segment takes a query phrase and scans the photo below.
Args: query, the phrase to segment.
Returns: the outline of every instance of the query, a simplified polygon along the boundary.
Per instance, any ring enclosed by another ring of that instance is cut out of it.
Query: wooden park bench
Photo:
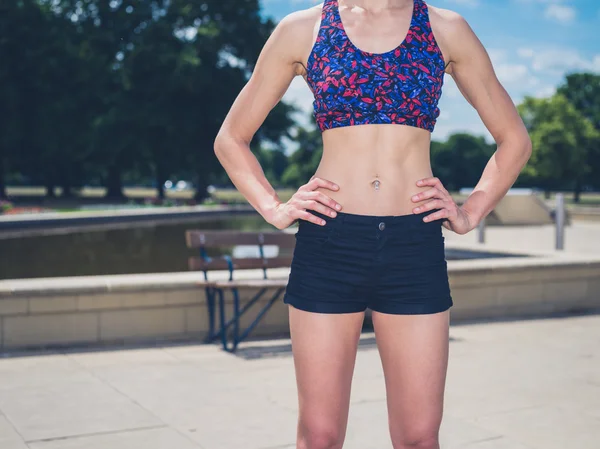
[[[272,306],[284,293],[288,278],[268,279],[268,268],[290,267],[295,240],[294,234],[280,231],[254,232],[243,232],[227,230],[186,230],[186,247],[200,251],[199,255],[189,258],[189,270],[203,271],[205,283],[202,284],[205,289],[209,319],[209,330],[206,341],[210,342],[220,337],[223,349],[230,352],[235,351],[238,344],[246,338]],[[259,257],[235,258],[228,255],[209,256],[209,250],[229,248],[238,245],[258,245]],[[275,289],[273,294],[258,312],[253,321],[244,329],[240,329],[240,320],[243,315],[262,299],[266,292]],[[248,269],[262,269],[263,273],[262,279],[235,279],[234,273]],[[265,245],[275,245],[282,249],[290,249],[290,255],[266,258],[264,249]],[[229,270],[229,280],[216,281],[209,280],[208,271]],[[240,308],[240,291],[246,289],[258,289],[258,292]],[[227,320],[225,296],[228,292],[232,295],[232,317]],[[219,313],[218,328],[216,318],[217,304]]]

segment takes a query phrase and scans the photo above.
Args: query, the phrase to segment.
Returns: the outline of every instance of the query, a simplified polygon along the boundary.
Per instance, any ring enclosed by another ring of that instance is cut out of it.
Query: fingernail
[[[414,209],[414,212],[418,212],[422,209],[419,207],[418,207]]]
[[[341,210],[341,205],[340,204],[336,204],[335,208],[338,210]]]
[[[334,188],[337,189],[339,189],[339,185],[335,184],[334,183]]]
[[[330,214],[331,217],[335,217],[336,216],[336,212],[335,211],[331,211]]]
[[[321,220],[321,224],[324,225],[326,224],[326,221],[325,220]]]
[[[417,201],[418,200],[418,196],[416,195],[412,197],[413,202],[414,201]]]

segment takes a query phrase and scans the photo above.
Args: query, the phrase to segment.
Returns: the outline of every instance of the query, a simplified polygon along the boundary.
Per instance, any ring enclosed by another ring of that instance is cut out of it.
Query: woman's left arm
[[[430,215],[430,219],[446,218],[444,226],[462,235],[475,228],[479,222],[491,212],[512,186],[531,155],[531,140],[511,98],[498,80],[487,52],[467,22],[459,15],[450,11],[438,10],[441,37],[449,57],[447,72],[452,76],[464,97],[476,110],[497,144],[497,148],[487,164],[477,185],[461,207],[452,206]],[[434,189],[446,190],[435,177],[417,182],[419,186],[430,186]]]

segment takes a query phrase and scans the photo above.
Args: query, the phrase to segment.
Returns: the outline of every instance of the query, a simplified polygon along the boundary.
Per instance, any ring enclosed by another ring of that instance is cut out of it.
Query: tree
[[[600,133],[600,75],[589,73],[575,73],[567,75],[564,83],[558,88],[557,92],[567,98],[572,105],[586,118],[590,120],[595,129]],[[590,146],[587,156],[587,162],[589,170],[586,182],[600,189],[600,145]]]
[[[2,99],[0,111],[3,118],[0,123],[0,195],[5,195],[3,178],[10,163],[10,170],[29,173],[33,181],[44,184],[51,196],[55,185],[62,183],[64,191],[68,194],[72,186],[80,181],[82,159],[84,155],[79,151],[82,123],[87,119],[79,101],[77,53],[73,45],[73,24],[63,19],[57,20],[48,5],[41,5],[33,0],[22,0],[17,2],[2,3],[0,14],[0,95]]]
[[[321,135],[320,131],[313,129],[298,128],[295,140],[299,145],[299,148],[290,155],[289,160],[289,164],[282,177],[282,183],[287,186],[296,188],[308,182],[318,167],[323,152]]]
[[[494,152],[495,147],[487,143],[484,137],[475,136],[464,133],[457,133],[449,136],[447,142],[432,142],[431,152],[432,156],[432,168],[433,172],[444,184],[447,189],[452,190],[458,190],[464,187],[474,187],[479,180],[485,166]]]
[[[575,199],[577,203],[582,187],[582,183],[590,169],[586,159],[590,150],[600,142],[600,135],[594,128],[591,122],[580,113],[576,109],[562,94],[557,94],[548,99],[539,99],[527,97],[518,108],[531,137],[533,149],[529,164],[525,167],[525,172],[537,179],[540,184],[546,191],[561,184],[568,184],[574,191]]]
[[[273,27],[273,22],[262,19],[258,0],[156,0],[145,2],[134,0],[21,0],[0,4],[0,93],[3,99],[0,110],[7,119],[0,123],[0,195],[4,194],[5,176],[9,163],[11,170],[22,169],[47,186],[50,194],[59,183],[66,192],[90,179],[102,179],[110,198],[121,198],[124,174],[153,177],[162,196],[164,180],[178,173],[195,174],[199,199],[206,195],[205,187],[224,173],[213,152],[213,141],[229,107],[249,77],[259,52]],[[254,145],[269,141],[277,145],[292,124],[290,107],[282,102],[271,113],[257,134]]]
[[[289,164],[287,155],[279,148],[267,149],[262,147],[254,151],[259,162],[264,171],[266,176],[270,183],[276,186],[282,184],[282,177]]]

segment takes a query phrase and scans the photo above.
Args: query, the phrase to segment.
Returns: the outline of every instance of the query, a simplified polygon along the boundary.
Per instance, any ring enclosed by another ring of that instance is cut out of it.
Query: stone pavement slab
[[[245,342],[236,355],[225,353],[217,345],[183,344],[155,348],[75,350],[41,354],[12,354],[0,359],[0,449],[294,449],[298,401],[289,339]],[[454,325],[450,329],[451,341],[444,416],[440,436],[443,449],[600,449],[600,324],[600,314],[546,319]],[[373,333],[363,333],[353,380],[351,404],[345,449],[392,449],[388,431],[383,373]]]
[[[4,416],[0,416],[0,448],[5,449],[27,449],[28,447],[20,436],[8,420]]]
[[[197,449],[201,447],[172,429],[165,428],[129,431],[127,432],[77,437],[66,440],[57,440],[33,443],[29,445],[31,449],[128,449],[132,448],[155,449]]]

